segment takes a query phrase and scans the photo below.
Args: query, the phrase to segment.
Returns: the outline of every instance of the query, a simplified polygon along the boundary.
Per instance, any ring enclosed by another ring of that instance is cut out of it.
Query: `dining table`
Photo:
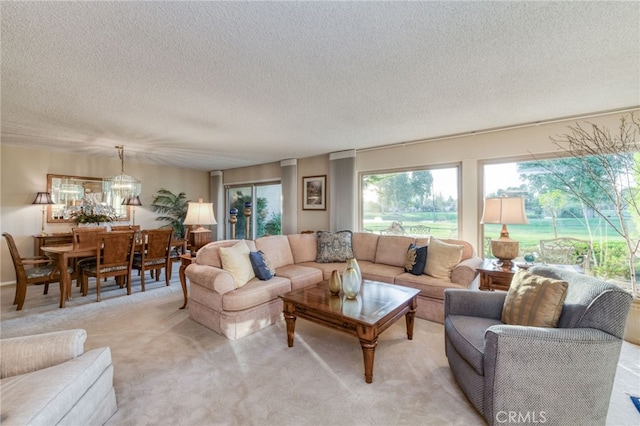
[[[72,300],[71,283],[71,274],[68,269],[69,261],[70,259],[82,257],[97,256],[97,248],[74,248],[74,244],[64,244],[66,245],[50,246],[41,247],[41,250],[51,257],[57,257],[57,264],[59,268],[62,291],[60,297],[60,308],[64,308],[66,300]]]

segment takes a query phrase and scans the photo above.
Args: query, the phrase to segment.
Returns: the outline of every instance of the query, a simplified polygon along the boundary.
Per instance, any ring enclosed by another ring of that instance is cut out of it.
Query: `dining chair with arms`
[[[18,250],[12,235],[8,233],[2,233],[3,237],[6,239],[11,257],[13,262],[16,276],[16,288],[13,305],[17,305],[17,310],[22,310],[26,297],[26,290],[28,285],[33,284],[37,285],[44,284],[44,289],[43,294],[47,294],[50,283],[60,282],[60,277],[58,265],[53,262],[50,258],[42,256],[32,257],[21,257]],[[62,283],[60,285],[62,292]]]
[[[88,276],[96,277],[96,283],[97,301],[101,302],[100,283],[103,278],[110,277],[115,277],[122,288],[126,283],[127,289],[127,295],[131,295],[131,273],[133,257],[133,252],[135,245],[135,233],[132,229],[131,231],[116,231],[99,233],[96,245],[96,263],[87,263],[83,265],[81,269],[82,285],[82,295],[86,297],[88,290]]]
[[[145,292],[145,271],[150,271],[155,272],[155,279],[159,282],[160,272],[164,267],[165,271],[165,281],[167,286],[170,286],[171,268],[171,259],[170,254],[173,230],[169,228],[163,228],[161,229],[142,230],[142,239],[145,243],[145,247],[141,252],[134,255],[132,268],[141,271],[141,290]]]

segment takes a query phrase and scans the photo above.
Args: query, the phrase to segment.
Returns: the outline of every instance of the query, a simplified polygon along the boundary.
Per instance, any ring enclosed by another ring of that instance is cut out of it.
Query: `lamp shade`
[[[38,192],[32,204],[44,205],[55,204],[49,192]]]
[[[486,198],[484,201],[484,210],[480,224],[528,224],[525,209],[524,198],[520,197],[497,197],[495,198]]]
[[[135,206],[142,206],[142,204],[139,198],[139,196],[134,196],[132,197],[127,197],[123,200],[122,205]]]
[[[184,225],[213,225],[217,224],[216,220],[214,216],[213,207],[213,203],[204,203],[201,198],[198,202],[188,202],[188,208],[186,217],[184,221]]]

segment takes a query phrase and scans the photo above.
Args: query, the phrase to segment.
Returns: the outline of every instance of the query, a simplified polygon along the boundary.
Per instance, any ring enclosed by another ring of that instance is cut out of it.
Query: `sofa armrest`
[[[84,343],[87,337],[86,331],[82,329],[69,330],[12,338],[2,339],[0,343],[2,354],[0,362],[0,377],[4,378],[31,372],[56,365],[77,357],[84,353]]]
[[[485,334],[484,370],[485,382],[485,417],[490,420],[503,411],[517,411],[542,413],[555,424],[604,424],[608,407],[622,342],[620,338],[596,329],[588,328],[549,328],[501,325],[496,325],[488,328]],[[554,390],[541,393],[542,389]]]
[[[208,265],[194,264],[193,263],[185,269],[185,276],[192,282],[221,294],[234,290],[236,288],[234,280],[231,274],[223,269]]]
[[[482,263],[482,258],[475,256],[464,260],[454,267],[451,274],[451,282],[459,284],[464,285],[468,287],[473,281],[477,275],[477,269]]]
[[[497,319],[501,319],[502,311],[507,292],[488,292],[475,290],[455,289],[446,289],[444,292],[444,315],[445,319],[449,315],[460,315],[485,318]]]

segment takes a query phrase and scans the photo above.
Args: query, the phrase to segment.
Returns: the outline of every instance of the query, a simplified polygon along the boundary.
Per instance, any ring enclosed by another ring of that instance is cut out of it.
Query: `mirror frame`
[[[69,181],[73,181],[77,185],[82,186],[84,191],[83,196],[87,193],[87,189],[90,189],[89,186],[93,185],[95,190],[98,185],[102,190],[103,178],[77,176],[54,174],[47,174],[47,190],[51,195],[54,200],[58,204],[59,190],[55,190],[57,182],[53,180],[58,179]],[[58,214],[62,208],[70,205],[68,202],[64,203],[64,207],[59,207],[61,204],[47,205],[47,223],[74,223],[74,221],[70,219],[64,219]],[[113,206],[119,213],[117,221],[129,221],[130,217],[130,206],[114,205]]]

